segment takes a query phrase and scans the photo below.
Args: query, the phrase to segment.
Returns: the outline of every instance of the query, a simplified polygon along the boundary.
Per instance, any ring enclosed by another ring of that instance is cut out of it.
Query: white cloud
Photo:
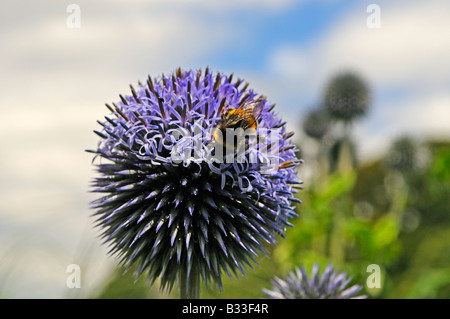
[[[145,73],[154,69],[167,71],[167,67],[173,68],[174,60],[179,66],[215,51],[229,39],[233,31],[219,22],[209,27],[204,19],[198,19],[188,12],[178,11],[172,12],[165,10],[141,10],[135,8],[117,19],[111,16],[111,11],[115,16],[122,9],[119,5],[115,10],[109,8],[110,14],[102,15],[99,8],[82,11],[81,29],[77,30],[67,28],[63,19],[59,16],[52,16],[18,32],[11,32],[4,35],[5,42],[9,43],[2,53],[2,68],[7,72],[25,72],[46,77],[54,73],[63,78],[65,74],[61,71],[79,71],[73,75],[88,80],[92,77],[107,77],[118,72],[131,74],[130,67],[134,73],[139,65]]]
[[[315,41],[306,44],[290,45],[279,48],[272,55],[270,62],[272,72],[280,78],[289,79],[288,89],[309,101],[318,101],[329,78],[340,71],[351,70],[358,72],[368,81],[373,93],[373,102],[368,119],[360,123],[367,128],[359,127],[358,131],[365,145],[385,145],[390,140],[382,137],[401,130],[420,130],[422,134],[450,136],[449,126],[445,119],[450,118],[450,97],[447,93],[450,82],[450,21],[449,16],[450,2],[437,0],[424,2],[401,1],[381,4],[381,29],[369,29],[366,24],[368,14],[363,6],[359,6],[348,15],[333,24],[329,31]],[[398,91],[403,97],[400,103],[389,95]]]
[[[321,48],[321,52],[329,52],[328,63],[330,68],[335,67],[340,64],[353,66],[370,76],[374,81],[379,82],[385,87],[400,86],[411,83],[417,85],[427,85],[450,79],[450,61],[448,57],[450,52],[450,21],[448,13],[450,9],[450,3],[439,1],[428,1],[424,2],[404,3],[393,6],[386,5],[381,7],[382,27],[378,29],[369,29],[364,26],[364,14],[356,14],[354,18],[348,20],[339,28],[334,29],[328,42]]]
[[[402,132],[407,131],[411,134],[420,134],[424,132],[431,136],[438,138],[443,136],[450,136],[450,127],[449,123],[450,113],[450,92],[446,92],[444,93],[437,94],[430,96],[424,96],[418,97],[412,101],[408,100],[401,103],[394,108],[387,109],[384,113],[387,124],[388,126],[393,128],[391,133],[399,134]]]
[[[353,68],[360,71],[382,87],[402,86],[412,84],[426,86],[450,79],[450,61],[448,57],[450,53],[450,21],[448,13],[450,9],[450,3],[443,1],[407,2],[381,5],[381,29],[370,29],[365,25],[368,14],[360,8],[333,25],[329,33],[316,41],[305,45],[283,47],[274,52],[272,59],[273,69],[295,78],[302,75],[314,78],[313,84],[316,85],[332,72],[337,72],[345,68]]]
[[[203,8],[216,11],[221,10],[240,10],[238,9],[249,7],[256,10],[260,9],[264,10],[283,9],[296,2],[298,3],[300,1],[292,0],[230,0],[226,1],[220,0],[192,0],[188,1],[182,0],[152,0],[152,5],[160,7],[161,6],[172,7],[176,6],[189,7],[194,7]],[[118,2],[130,3],[126,0],[118,0]],[[136,0],[136,3],[143,3],[139,0]]]
[[[429,138],[438,140],[450,137],[450,127],[448,124],[448,118],[450,118],[450,94],[447,92],[440,92],[432,95],[418,95],[413,98],[407,97],[397,101],[385,101],[386,105],[378,102],[373,105],[373,110],[369,116],[356,123],[354,132],[358,142],[358,148],[363,159],[377,158],[387,150],[393,140],[398,137],[404,135],[413,136],[420,140],[425,140]]]

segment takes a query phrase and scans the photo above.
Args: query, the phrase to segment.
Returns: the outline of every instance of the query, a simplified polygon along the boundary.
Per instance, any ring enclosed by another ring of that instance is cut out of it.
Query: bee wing
[[[263,110],[264,104],[262,101],[250,101],[245,103],[244,103],[242,107],[241,108],[247,112],[250,113],[257,119],[259,118]]]
[[[260,101],[259,100],[257,101],[249,101],[244,103],[239,109],[243,110],[244,114],[248,114],[244,117],[246,117],[247,121],[245,125],[246,128],[252,127],[256,127],[258,119],[260,116],[262,112],[264,104]]]

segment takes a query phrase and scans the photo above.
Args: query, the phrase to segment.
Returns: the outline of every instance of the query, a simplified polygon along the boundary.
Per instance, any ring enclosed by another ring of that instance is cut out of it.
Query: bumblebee
[[[258,120],[262,112],[264,104],[260,101],[251,101],[243,103],[240,107],[233,109],[229,109],[225,111],[221,114],[221,119],[216,128],[214,134],[214,139],[217,143],[221,144],[226,148],[228,148],[225,142],[226,140],[226,133],[227,129],[241,129],[241,134],[245,131],[249,129],[253,132],[255,132],[257,128],[258,124]],[[244,140],[237,136],[238,139],[237,144],[233,145],[235,150],[239,143]]]

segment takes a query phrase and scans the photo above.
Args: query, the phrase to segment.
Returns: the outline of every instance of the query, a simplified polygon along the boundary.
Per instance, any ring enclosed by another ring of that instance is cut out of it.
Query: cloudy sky
[[[268,96],[301,142],[302,136],[298,126],[305,113],[319,104],[323,89],[330,77],[342,71],[352,70],[364,77],[371,86],[372,102],[369,114],[354,127],[360,153],[363,158],[370,158],[384,151],[394,137],[406,133],[423,137],[450,138],[450,2],[446,0],[415,1],[295,0],[185,0],[40,1],[21,1],[3,0],[0,13],[0,105],[1,111],[0,146],[0,297],[48,297],[87,296],[107,275],[113,260],[107,258],[92,229],[88,206],[93,197],[87,193],[88,184],[93,175],[90,156],[82,150],[96,146],[96,120],[106,115],[105,102],[117,101],[119,93],[128,93],[128,86],[151,75],[168,73],[177,67],[198,69],[208,65],[212,70],[236,75],[249,81],[255,90]],[[66,287],[66,267],[73,262],[82,266],[82,289],[74,293]],[[380,7],[380,28],[369,28],[367,8],[372,2]],[[68,28],[72,11],[66,12],[72,2],[80,7],[80,28]]]

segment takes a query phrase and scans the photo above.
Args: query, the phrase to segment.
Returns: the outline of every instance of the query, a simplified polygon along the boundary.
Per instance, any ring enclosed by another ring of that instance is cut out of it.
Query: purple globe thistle
[[[101,139],[96,150],[89,150],[103,161],[95,165],[99,175],[93,182],[93,191],[105,194],[92,203],[105,244],[111,246],[110,253],[120,257],[120,263],[128,268],[134,267],[136,279],[144,274],[151,284],[160,277],[161,289],[170,291],[175,282],[179,282],[181,297],[198,298],[201,278],[205,284],[212,283],[222,289],[222,272],[230,276],[242,273],[261,252],[267,254],[264,244],[276,244],[276,234],[283,235],[286,226],[292,226],[288,220],[296,215],[290,202],[299,202],[293,195],[300,184],[295,169],[299,162],[295,155],[295,148],[289,140],[293,133],[286,131],[285,124],[273,111],[273,107],[264,96],[258,95],[239,79],[233,82],[233,75],[214,74],[206,68],[205,72],[183,71],[179,69],[169,75],[163,75],[153,80],[149,76],[146,85],[139,82],[136,89],[131,86],[131,96],[120,96],[120,101],[107,106],[111,113],[104,121],[97,121],[103,128],[95,132]],[[234,157],[232,161],[223,161],[216,155],[218,148],[213,136],[225,110],[237,109],[252,101],[262,104],[262,111],[258,118],[257,141],[250,144],[246,139],[246,150],[240,158]]]
[[[362,287],[358,285],[347,287],[353,278],[347,278],[346,273],[339,273],[338,269],[333,272],[334,266],[329,264],[320,276],[318,264],[314,264],[312,269],[311,278],[309,279],[304,266],[300,268],[295,267],[295,272],[289,270],[287,275],[282,278],[275,277],[272,281],[273,286],[271,290],[263,289],[263,291],[270,299],[363,299],[367,296],[358,294]]]

